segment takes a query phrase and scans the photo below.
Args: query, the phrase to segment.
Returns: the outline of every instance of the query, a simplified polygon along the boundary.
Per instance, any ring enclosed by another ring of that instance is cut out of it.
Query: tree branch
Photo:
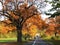
[[[34,14],[28,17],[24,20],[23,21],[21,24],[23,27],[23,25],[26,21],[27,20],[33,16],[37,15],[39,14]]]

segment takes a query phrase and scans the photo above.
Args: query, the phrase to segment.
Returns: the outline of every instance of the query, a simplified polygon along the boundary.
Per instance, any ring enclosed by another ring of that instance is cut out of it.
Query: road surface
[[[42,39],[37,37],[36,39],[23,44],[24,45],[53,45],[53,43],[51,42],[47,42]],[[17,43],[15,42],[11,42],[7,43],[0,43],[0,45],[17,45]]]

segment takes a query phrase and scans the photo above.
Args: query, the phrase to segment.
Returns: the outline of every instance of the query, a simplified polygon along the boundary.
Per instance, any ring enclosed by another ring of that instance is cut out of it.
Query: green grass
[[[17,38],[0,38],[0,42],[16,42],[17,40]]]

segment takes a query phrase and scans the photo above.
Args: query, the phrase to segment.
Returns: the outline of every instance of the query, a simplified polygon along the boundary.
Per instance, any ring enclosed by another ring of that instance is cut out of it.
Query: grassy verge
[[[16,42],[17,40],[17,38],[0,38],[0,42]]]

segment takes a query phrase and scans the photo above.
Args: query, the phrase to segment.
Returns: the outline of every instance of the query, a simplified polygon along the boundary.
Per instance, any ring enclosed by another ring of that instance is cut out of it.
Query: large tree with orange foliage
[[[18,45],[20,45],[20,42],[22,42],[22,28],[27,19],[31,18],[32,16],[35,16],[35,15],[40,15],[40,13],[37,11],[37,8],[34,5],[33,3],[29,7],[27,3],[23,3],[22,5],[19,6],[19,8],[18,7],[15,8],[15,10],[12,9],[10,10],[8,6],[8,10],[7,7],[4,7],[6,5],[10,2],[8,1],[8,3],[4,3],[4,2],[2,4],[3,5],[3,8],[2,11],[0,13],[3,16],[7,17],[7,20],[11,21],[11,23],[8,23],[6,21],[2,21],[8,25],[10,24],[14,25],[16,28],[17,29],[17,42],[18,42]],[[35,21],[37,21],[36,19]],[[5,1],[6,2],[6,1]],[[6,10],[7,9],[7,10]],[[39,20],[39,19],[38,19]],[[41,25],[41,24],[40,24]]]

